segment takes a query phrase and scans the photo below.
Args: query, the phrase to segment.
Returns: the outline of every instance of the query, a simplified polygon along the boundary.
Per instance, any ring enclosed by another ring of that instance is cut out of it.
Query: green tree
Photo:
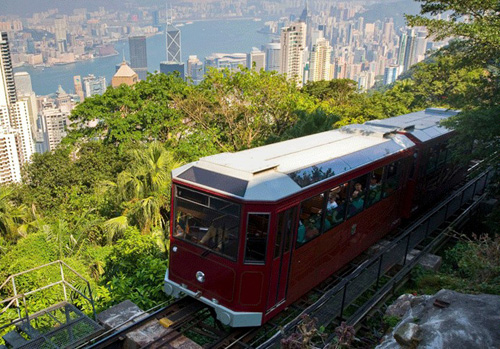
[[[500,49],[500,7],[497,0],[472,1],[466,0],[415,0],[421,4],[421,11],[420,15],[406,15],[407,23],[412,26],[424,26],[429,30],[429,35],[438,40],[449,38],[461,38],[450,45],[452,46],[447,49],[459,54],[463,57],[467,57],[468,61],[481,64],[490,63],[499,57]],[[441,15],[449,19],[436,19],[435,15]]]
[[[453,55],[462,66],[469,66],[481,69],[483,75],[481,83],[475,93],[469,94],[462,105],[463,113],[446,123],[458,131],[454,143],[469,150],[461,157],[467,159],[478,157],[484,157],[500,150],[500,128],[498,127],[500,111],[500,76],[499,72],[500,42],[500,8],[497,0],[476,1],[458,0],[453,1],[443,0],[416,0],[422,3],[421,14],[414,16],[407,16],[408,24],[426,26],[432,36],[437,39],[456,38],[447,48],[441,51],[446,55]],[[448,14],[448,20],[432,18],[429,15]],[[457,80],[463,78],[463,74],[458,73]],[[474,141],[478,146],[472,147]]]
[[[119,241],[112,249],[105,261],[105,271],[101,283],[107,287],[113,295],[110,306],[127,299],[131,300],[143,309],[148,309],[162,301],[168,299],[162,289],[165,272],[167,265],[167,260],[165,256],[159,248],[153,237],[141,234],[136,230],[129,228],[125,234],[125,238]]]
[[[186,120],[189,126],[199,130],[212,139],[220,151],[235,151],[261,145],[272,135],[279,136],[297,121],[296,110],[303,108],[307,105],[306,96],[300,93],[294,84],[281,75],[271,72],[258,72],[246,69],[236,72],[228,70],[217,70],[213,69],[208,72],[203,82],[198,86],[193,86],[185,99],[179,99],[176,103],[186,116]]]
[[[29,211],[25,205],[16,206],[12,201],[13,188],[4,185],[0,185],[0,232],[1,238],[5,241],[13,241],[22,236],[26,235],[26,224],[30,223],[31,219],[30,218]]]
[[[92,139],[96,137],[104,140],[105,143],[118,145],[153,140],[165,141],[177,135],[178,129],[183,127],[182,116],[173,105],[174,96],[184,96],[188,85],[180,78],[172,75],[158,74],[150,74],[146,81],[142,81],[132,86],[122,85],[116,88],[108,88],[104,94],[88,98],[71,112],[70,119],[75,122],[68,140],[73,142],[80,139]]]
[[[111,237],[117,232],[125,230],[131,224],[137,225],[143,234],[152,233],[159,238],[159,241],[164,241],[163,233],[167,218],[165,213],[169,210],[170,194],[170,185],[171,181],[170,172],[173,168],[178,166],[170,152],[159,142],[154,142],[131,151],[131,162],[129,167],[119,174],[116,182],[107,181],[103,183],[108,188],[108,194],[114,195],[121,204],[122,211],[120,216],[112,218],[104,224]]]

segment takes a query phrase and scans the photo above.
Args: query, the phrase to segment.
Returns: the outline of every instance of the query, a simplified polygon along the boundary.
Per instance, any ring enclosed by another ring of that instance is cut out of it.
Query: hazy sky
[[[90,10],[94,10],[101,6],[103,6],[109,9],[123,9],[123,3],[128,1],[118,0],[0,0],[0,2],[4,2],[7,4],[2,4],[2,13],[5,9],[5,14],[14,14],[22,16],[30,15],[35,12],[41,12],[49,9],[58,8],[61,13],[71,13],[76,8],[87,8]]]

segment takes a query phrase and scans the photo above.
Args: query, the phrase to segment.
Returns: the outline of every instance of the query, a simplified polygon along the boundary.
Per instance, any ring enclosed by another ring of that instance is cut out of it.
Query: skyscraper
[[[83,89],[85,93],[85,98],[95,95],[103,95],[106,90],[106,80],[104,76],[96,77],[92,74],[89,74],[89,75],[83,78]]]
[[[67,50],[67,28],[66,19],[64,18],[57,18],[54,20],[55,34],[55,38],[59,52],[66,52]]]
[[[129,44],[131,68],[138,74],[140,80],[146,80],[147,74],[147,55],[146,36],[130,36],[129,39]]]
[[[0,183],[13,182],[22,180],[20,170],[23,164],[30,159],[34,151],[34,145],[31,130],[29,114],[29,99],[24,97],[18,100],[12,66],[7,34],[4,32],[0,32]]]
[[[27,99],[28,103],[28,110],[31,129],[34,137],[37,127],[36,122],[38,115],[38,109],[36,95],[32,88],[31,78],[28,72],[16,72],[14,75],[15,84],[17,93],[18,99]]]
[[[80,102],[83,102],[84,98],[84,94],[82,86],[81,76],[79,75],[73,77],[74,82],[75,94],[77,94],[80,100]]]
[[[310,61],[309,76],[309,80],[312,81],[330,80],[331,58],[332,48],[329,43],[325,38],[319,38],[313,46],[311,53]]]
[[[187,76],[191,78],[194,84],[197,85],[203,80],[204,72],[204,66],[203,62],[200,61],[196,55],[191,55],[188,60],[187,63]]]
[[[9,103],[14,103],[17,101],[16,94],[16,90],[14,77],[7,34],[6,32],[0,32],[0,58],[1,62],[0,69],[0,88],[2,89],[0,95],[0,105],[6,105]]]
[[[398,65],[392,65],[390,66],[385,68],[384,75],[383,84],[386,85],[393,83],[397,79],[399,67]]]
[[[180,77],[184,79],[185,75],[185,67],[182,61],[181,50],[181,32],[178,28],[174,26],[172,22],[172,18],[167,15],[166,38],[166,51],[167,57],[166,61],[160,62],[160,72],[166,74],[170,74],[178,71]]]
[[[280,73],[286,74],[288,78],[294,80],[300,87],[303,82],[303,54],[306,44],[306,33],[307,27],[305,22],[296,22],[287,27],[282,28],[280,41],[281,49],[281,54]]]
[[[160,73],[166,74],[168,75],[169,74],[178,73],[180,78],[184,79],[185,77],[185,66],[183,62],[179,63],[171,62],[167,62],[163,61],[165,62],[160,62]]]
[[[167,63],[181,63],[182,58],[181,53],[181,31],[176,27],[172,23],[170,19],[167,23],[166,33]]]
[[[266,57],[265,52],[261,51],[254,47],[251,52],[247,55],[247,66],[249,69],[253,69],[257,71],[259,71],[266,68]]]
[[[263,50],[265,51],[266,55],[266,70],[269,71],[280,71],[280,57],[281,47],[279,42],[273,42],[267,44],[263,46]]]

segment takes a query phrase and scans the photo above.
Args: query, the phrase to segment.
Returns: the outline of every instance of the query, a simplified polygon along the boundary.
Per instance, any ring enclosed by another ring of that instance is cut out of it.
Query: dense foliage
[[[73,122],[70,134],[55,151],[36,155],[24,169],[23,184],[0,187],[0,275],[5,279],[11,274],[59,259],[63,260],[91,282],[98,310],[129,298],[145,309],[165,300],[161,287],[167,261],[165,236],[169,225],[170,171],[180,165],[218,152],[235,151],[327,130],[351,123],[384,118],[430,107],[462,108],[463,113],[450,123],[461,135],[459,145],[470,151],[470,140],[476,140],[474,150],[481,155],[500,148],[498,52],[499,12],[496,2],[439,1],[423,0],[422,15],[408,18],[411,24],[426,25],[436,37],[458,36],[462,38],[424,62],[415,65],[402,79],[385,89],[359,94],[355,81],[343,79],[308,83],[301,89],[278,74],[244,69],[238,72],[211,70],[199,87],[185,82],[178,77],[155,74],[131,87],[108,88],[104,95],[88,98],[76,107],[70,117]],[[484,253],[467,244],[456,247],[468,250],[464,258],[455,262],[466,272],[473,270],[476,259],[468,257]],[[32,298],[30,310],[38,310],[61,296],[61,290],[55,290],[48,296]],[[23,287],[35,288],[50,280],[38,273],[33,277],[24,279]],[[424,15],[452,11],[451,23],[430,19]],[[4,299],[12,290],[7,288],[0,290]],[[458,21],[465,15],[469,16],[467,21]]]

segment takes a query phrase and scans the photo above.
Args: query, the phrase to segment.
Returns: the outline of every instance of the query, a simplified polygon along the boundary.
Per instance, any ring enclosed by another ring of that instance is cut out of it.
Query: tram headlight
[[[198,282],[203,283],[205,282],[205,275],[202,271],[198,271],[196,274],[196,278]]]

